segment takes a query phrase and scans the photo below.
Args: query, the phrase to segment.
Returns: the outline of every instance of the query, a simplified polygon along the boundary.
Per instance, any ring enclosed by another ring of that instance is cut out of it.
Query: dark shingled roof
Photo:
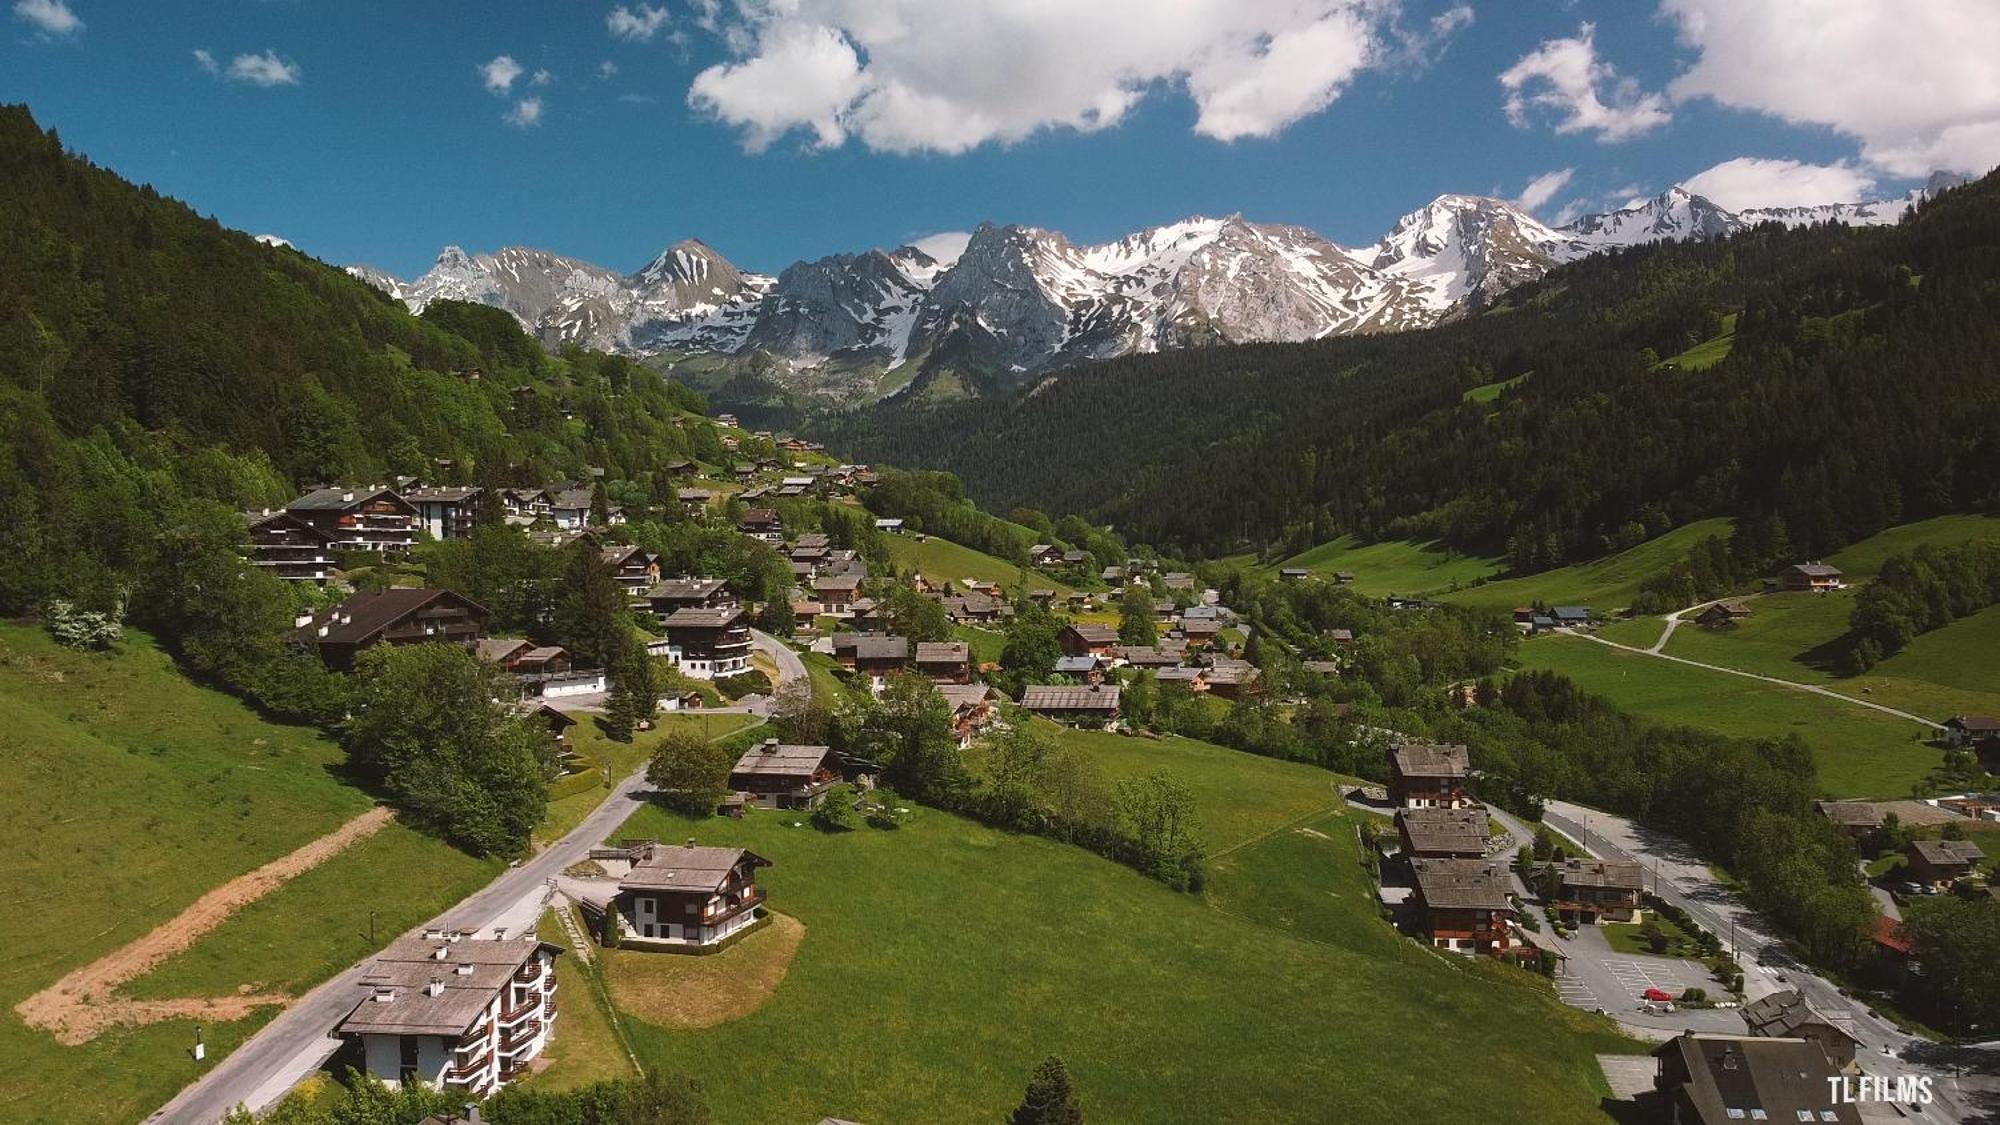
[[[1487,810],[1480,805],[1464,808],[1427,808],[1403,809],[1398,812],[1398,822],[1415,852],[1438,852],[1476,856],[1483,854],[1489,831]]]
[[[1025,687],[1020,705],[1030,710],[1045,711],[1111,711],[1119,706],[1120,688],[1108,685],[1072,686],[1054,685],[1038,685]]]
[[[1396,746],[1392,752],[1392,758],[1398,772],[1407,777],[1462,778],[1469,774],[1469,752],[1465,745],[1442,745],[1412,743]]]
[[[952,642],[919,642],[916,646],[916,661],[921,664],[928,663],[959,663],[969,661],[970,656],[969,643],[954,641]]]
[[[732,774],[809,778],[826,764],[833,754],[830,747],[822,745],[800,745],[782,744],[773,739],[753,747],[743,753],[735,765]]]
[[[1877,827],[1883,824],[1882,813],[1876,806],[1868,802],[1852,801],[1817,801],[1817,808],[1832,823],[1845,827]]]
[[[770,862],[744,849],[725,847],[657,844],[648,846],[630,871],[619,883],[620,890],[652,890],[719,891],[727,881],[730,873],[741,861],[748,859],[756,867],[768,866]]]
[[[1411,863],[1419,894],[1428,907],[1506,910],[1513,909],[1509,894],[1512,888],[1506,865],[1501,861],[1455,858],[1414,858]]]
[[[483,1015],[488,1006],[500,999],[514,972],[546,946],[533,935],[503,940],[467,938],[405,937],[387,947],[359,980],[373,995],[361,1001],[336,1029],[343,1034],[421,1034],[458,1036]],[[435,980],[443,983],[439,995],[431,996],[428,987]],[[546,945],[552,951],[561,952],[560,946]]]
[[[486,610],[451,590],[423,588],[390,587],[381,590],[356,593],[295,631],[294,636],[302,640],[334,644],[348,643],[359,644],[365,643],[391,625],[409,615],[422,613],[439,601],[451,601],[470,607],[483,617]],[[318,633],[322,623],[328,629],[323,637]]]
[[[1796,1038],[1800,1030],[1811,1024],[1830,1026],[1852,1040],[1855,1036],[1814,1011],[1800,992],[1788,989],[1779,991],[1744,1004],[1739,1013],[1752,1035],[1773,1038]]]
[[[745,616],[741,608],[733,607],[703,608],[698,607],[684,607],[677,609],[662,622],[663,628],[717,628],[726,627]]]
[[[1827,1079],[1835,1074],[1819,1045],[1805,1040],[1703,1035],[1687,1032],[1654,1050],[1655,1057],[1678,1056],[1690,1079],[1677,1090],[1694,1106],[1701,1122],[1768,1120],[1773,1123],[1799,1123],[1802,1111],[1810,1121],[1857,1125],[1863,1120],[1854,1104],[1833,1102]]]
[[[1643,868],[1637,861],[1617,861],[1570,859],[1564,861],[1560,869],[1563,886],[1600,887],[1631,890],[1643,889]]]

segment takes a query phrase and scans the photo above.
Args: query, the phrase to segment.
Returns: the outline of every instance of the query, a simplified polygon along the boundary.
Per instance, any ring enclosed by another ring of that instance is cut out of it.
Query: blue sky
[[[2000,156],[1997,4],[1939,0],[1933,19],[1912,19],[1875,0],[1663,0],[1662,4],[1352,0],[790,0],[668,0],[667,4],[377,3],[324,0],[0,0],[0,101],[22,101],[91,159],[253,233],[275,232],[329,262],[370,262],[407,278],[423,271],[441,246],[535,245],[629,271],[680,237],[700,237],[743,266],[772,271],[797,258],[902,242],[991,220],[1048,226],[1089,242],[1201,212],[1305,224],[1346,245],[1375,241],[1397,217],[1445,191],[1519,196],[1536,177],[1557,188],[1527,200],[1547,220],[1697,178],[1728,206],[1899,194],[1935,166],[1982,172]]]

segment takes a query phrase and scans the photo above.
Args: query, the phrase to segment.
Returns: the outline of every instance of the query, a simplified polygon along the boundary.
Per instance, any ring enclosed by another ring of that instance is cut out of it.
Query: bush
[[[67,648],[90,651],[110,651],[122,638],[122,604],[109,612],[82,610],[66,599],[52,599],[42,608],[46,628],[57,643]]]
[[[855,827],[855,793],[850,787],[843,785],[835,788],[826,794],[823,801],[813,812],[810,819],[813,826],[824,832],[834,833],[850,831]]]

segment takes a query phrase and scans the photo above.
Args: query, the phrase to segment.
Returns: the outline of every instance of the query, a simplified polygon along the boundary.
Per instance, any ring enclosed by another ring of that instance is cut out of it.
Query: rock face
[[[856,370],[888,371],[916,358],[941,357],[1004,384],[1074,363],[1178,347],[1322,337],[1421,328],[1491,305],[1509,290],[1580,256],[1656,241],[1714,239],[1762,222],[1892,224],[1921,199],[1963,180],[1937,177],[1897,200],[1732,212],[1678,187],[1631,206],[1552,228],[1498,198],[1447,194],[1401,219],[1374,245],[1346,249],[1303,227],[1196,217],[1096,246],[1078,246],[1057,232],[1016,225],[981,225],[956,260],[944,263],[915,248],[842,254],[790,265],[777,278],[744,272],[699,240],[678,242],[629,276],[545,251],[516,247],[474,256],[448,246],[424,276],[408,283],[362,265],[348,271],[419,309],[437,298],[474,301],[507,309],[544,340],[640,354],[752,354],[768,358],[803,385],[837,369],[840,396],[866,395],[870,384]]]

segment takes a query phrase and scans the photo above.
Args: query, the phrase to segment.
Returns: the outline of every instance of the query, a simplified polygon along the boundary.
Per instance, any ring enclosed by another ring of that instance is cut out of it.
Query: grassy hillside
[[[924,808],[901,830],[822,834],[770,815],[692,822],[648,807],[622,833],[749,846],[775,863],[760,875],[772,907],[804,923],[804,942],[768,1005],[741,1019],[696,1031],[675,1031],[627,1019],[642,1059],[704,1081],[719,1123],[810,1120],[826,1114],[865,1121],[991,1121],[1011,1108],[1035,1063],[1052,1052],[1069,1063],[1088,1114],[1095,1120],[1331,1120],[1444,1120],[1476,1103],[1494,1121],[1602,1121],[1593,1051],[1628,1049],[1601,1020],[1557,1005],[1544,982],[1420,950],[1378,922],[1348,818],[1336,808],[1308,832],[1288,830],[1230,856],[1207,900],[1179,894],[1075,848],[998,832]],[[1482,1066],[1460,1066],[1465,1042],[1482,1043]]]
[[[168,920],[208,889],[318,838],[371,806],[371,800],[336,777],[340,749],[313,731],[268,723],[231,697],[191,685],[145,635],[128,629],[124,650],[111,656],[58,649],[37,630],[0,624],[0,770],[0,884],[8,892],[0,939],[9,953],[0,971],[0,1049],[14,1064],[9,1082],[0,1085],[0,1121],[131,1121],[141,1118],[267,1019],[268,1013],[232,1023],[205,1025],[209,1062],[197,1065],[185,1054],[195,1035],[191,1020],[113,1030],[79,1047],[64,1047],[20,1022],[14,1004]],[[491,868],[431,840],[393,825],[247,909],[128,989],[134,995],[198,997],[233,991],[244,982],[275,990],[300,990],[363,953],[369,909],[384,936],[421,919],[490,878]]]
[[[1342,536],[1263,569],[1270,572],[1301,567],[1327,577],[1344,570],[1356,576],[1352,588],[1371,596],[1431,594],[1496,574],[1499,568],[1494,560],[1466,556],[1437,544],[1421,544],[1393,540],[1360,545],[1350,536]]]
[[[1499,580],[1441,595],[1446,601],[1501,610],[1536,603],[1590,606],[1602,614],[1624,607],[1638,591],[1639,585],[1681,559],[1696,544],[1707,537],[1728,534],[1732,522],[1724,517],[1690,523],[1625,551],[1590,562],[1572,565],[1518,578]]]
[[[1035,569],[1020,566],[985,553],[936,536],[888,535],[883,538],[891,557],[898,569],[905,573],[922,573],[927,579],[957,581],[968,578],[999,583],[1010,590],[1017,585],[1030,589],[1047,588],[1066,594],[1072,588]]]
[[[1874,576],[1888,557],[1907,552],[1920,545],[1955,546],[1974,539],[2000,539],[2000,517],[1972,514],[1941,516],[1896,526],[1860,541],[1829,556],[1827,560],[1845,571],[1850,582]]]
[[[1671,367],[1691,371],[1704,370],[1718,364],[1729,355],[1734,345],[1738,314],[1733,312],[1722,316],[1722,331],[1715,336],[1700,342],[1678,354],[1664,359],[1659,365],[1663,368]]]
[[[1907,797],[1911,786],[1942,762],[1942,752],[1922,744],[1925,728],[1882,713],[1779,686],[1611,648],[1582,638],[1557,636],[1533,640],[1521,647],[1517,660],[1522,667],[1554,670],[1632,713],[1655,720],[1744,737],[1800,736],[1813,748],[1821,783],[1829,795],[1847,797]]]

